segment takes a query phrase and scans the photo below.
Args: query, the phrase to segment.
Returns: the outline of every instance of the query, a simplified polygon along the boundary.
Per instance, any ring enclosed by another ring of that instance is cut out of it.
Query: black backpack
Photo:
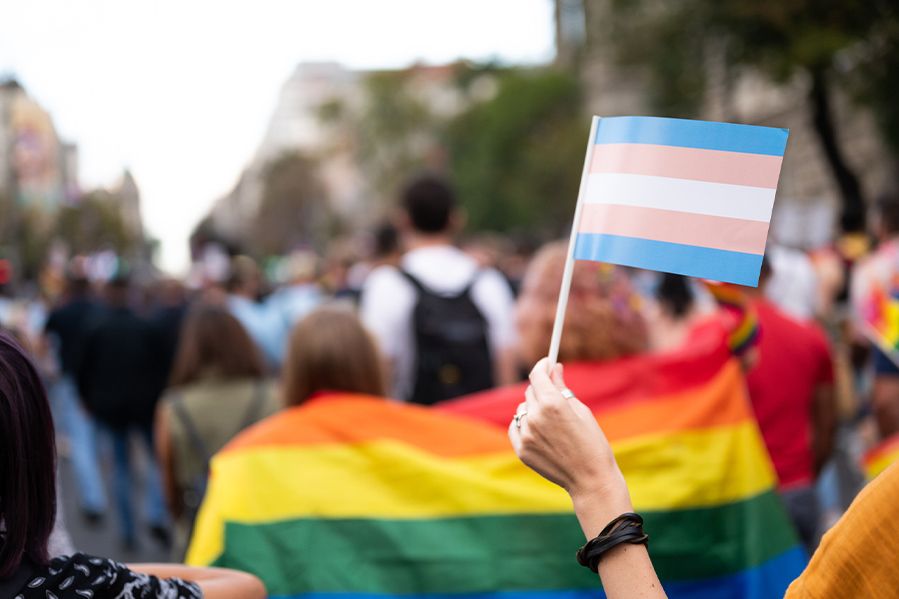
[[[477,273],[469,284],[458,294],[451,296],[440,295],[430,290],[408,272],[400,271],[417,291],[417,299],[412,315],[412,324],[415,340],[415,363],[412,393],[408,400],[414,403],[429,404],[490,388],[494,385],[493,368],[488,341],[486,319],[471,298],[471,290],[478,278]]]

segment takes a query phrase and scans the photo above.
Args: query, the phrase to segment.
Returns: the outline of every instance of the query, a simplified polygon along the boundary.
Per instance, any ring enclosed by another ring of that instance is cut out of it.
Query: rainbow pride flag
[[[869,481],[872,480],[889,467],[892,463],[899,461],[899,433],[897,433],[875,446],[864,455],[862,460],[865,473]]]
[[[188,564],[229,567],[254,573],[264,581],[271,597],[370,599],[407,597],[524,599],[530,597],[572,599],[598,596],[598,577],[576,564],[573,553],[585,541],[564,492],[519,464],[503,431],[487,424],[422,407],[357,395],[340,395],[317,399],[269,418],[239,436],[213,459],[209,485],[187,556]]]
[[[757,285],[788,132],[784,129],[716,122],[650,117],[611,117],[599,119],[588,165],[589,171],[583,195],[574,253],[575,259],[593,260],[752,286]]]
[[[645,517],[651,556],[669,597],[726,597],[757,598],[782,597],[789,583],[803,570],[806,558],[775,490],[775,475],[749,403],[740,367],[727,348],[728,330],[718,322],[712,320],[693,337],[688,349],[674,354],[642,356],[605,363],[565,364],[566,383],[594,412],[612,445],[630,489],[635,509]],[[503,430],[508,426],[509,416],[523,397],[523,385],[487,392],[438,406],[452,414],[482,419]]]
[[[868,327],[867,334],[883,351],[895,354],[899,349],[899,281],[894,280],[889,292],[877,283],[873,285],[862,307],[864,323]]]

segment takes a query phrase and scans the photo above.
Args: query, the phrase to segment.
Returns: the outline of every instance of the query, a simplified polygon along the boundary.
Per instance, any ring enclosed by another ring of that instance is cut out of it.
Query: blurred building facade
[[[251,228],[247,225],[257,216],[263,195],[265,169],[280,157],[296,152],[314,162],[317,178],[323,187],[327,203],[345,226],[352,228],[368,226],[383,215],[383,206],[378,205],[378,194],[360,159],[360,152],[364,152],[364,133],[368,77],[395,74],[403,79],[403,89],[438,115],[455,114],[465,105],[453,84],[454,65],[426,66],[417,65],[400,71],[361,71],[348,69],[337,63],[300,63],[284,84],[262,141],[232,190],[216,202],[199,229],[238,247],[246,247]],[[419,142],[423,153],[429,152],[428,141],[412,139],[411,143]]]
[[[130,172],[124,171],[121,180],[107,189],[83,190],[78,179],[79,159],[77,145],[61,139],[49,112],[13,78],[0,83],[0,258],[11,262],[15,282],[35,278],[46,264],[63,270],[70,255],[97,252],[118,252],[134,271],[150,269],[150,254],[146,243],[140,209],[140,194],[136,181]]]
[[[16,81],[11,79],[0,84],[0,192],[10,196],[18,206],[37,208],[46,212],[53,212],[66,202],[74,199],[78,193],[77,170],[77,146],[62,141],[58,135],[50,114]]]
[[[358,88],[358,75],[334,63],[301,63],[283,85],[262,141],[232,190],[215,202],[207,220],[209,226],[216,234],[239,244],[247,233],[247,224],[252,221],[258,211],[263,192],[263,176],[266,167],[280,156],[291,151],[298,151],[318,158],[326,144],[325,134],[318,112],[322,105],[335,99],[353,98]],[[344,171],[328,190],[329,194],[337,198],[338,203],[351,202],[358,191],[354,183],[357,174],[350,168],[339,169],[340,159],[331,159],[336,163],[329,168]]]

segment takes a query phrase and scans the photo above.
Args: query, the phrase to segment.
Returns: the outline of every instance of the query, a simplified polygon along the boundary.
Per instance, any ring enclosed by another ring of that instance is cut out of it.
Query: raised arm
[[[610,445],[591,411],[568,391],[564,383],[561,365],[555,365],[551,375],[547,374],[549,364],[546,358],[536,364],[530,375],[531,385],[509,428],[509,436],[515,450],[522,461],[542,476],[564,488],[570,495],[578,519],[587,539],[594,539],[614,518],[633,511],[627,486],[613,455]],[[660,599],[666,597],[644,544],[619,544],[603,555],[598,563],[598,572],[608,599]]]

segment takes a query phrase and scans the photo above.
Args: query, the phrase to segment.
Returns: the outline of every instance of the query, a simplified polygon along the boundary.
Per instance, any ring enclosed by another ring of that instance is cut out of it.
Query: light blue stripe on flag
[[[763,255],[729,251],[615,235],[578,233],[573,257],[578,260],[590,260],[672,273],[750,286],[757,286]]]
[[[600,144],[625,143],[662,145],[779,156],[784,154],[789,133],[787,129],[728,123],[655,117],[606,117],[599,120],[595,143]]]

